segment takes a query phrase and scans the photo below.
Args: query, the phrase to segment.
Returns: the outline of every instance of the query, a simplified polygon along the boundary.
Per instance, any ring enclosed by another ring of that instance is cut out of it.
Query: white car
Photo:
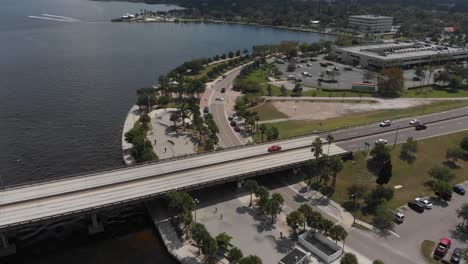
[[[379,124],[381,128],[382,127],[386,127],[391,125],[391,121],[390,120],[386,120],[384,121]]]
[[[305,64],[309,67],[311,67],[313,65],[310,63]]]
[[[305,66],[301,65],[297,65],[297,68],[303,68]]]
[[[220,97],[215,98],[216,101],[224,101],[224,98]]]
[[[432,204],[429,200],[422,198],[415,198],[415,200],[421,202],[423,205],[424,203],[425,208],[428,209],[432,209]]]
[[[377,139],[375,142],[375,144],[381,144],[385,145],[389,142],[387,140],[383,139]]]
[[[421,121],[417,119],[414,119],[410,121],[409,124],[412,125],[417,125],[421,123]]]

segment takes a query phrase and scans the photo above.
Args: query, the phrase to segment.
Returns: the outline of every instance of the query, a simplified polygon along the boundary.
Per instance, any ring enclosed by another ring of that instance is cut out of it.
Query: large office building
[[[380,33],[389,32],[392,30],[393,22],[393,17],[382,16],[370,15],[355,15],[349,17],[348,24],[349,28],[357,31],[369,33]]]
[[[360,66],[373,69],[378,69],[392,67],[412,68],[417,65],[432,64],[442,64],[453,61],[459,61],[468,60],[468,49],[463,47],[458,48],[442,46],[428,43],[399,43],[392,42],[388,43],[362,46],[338,47],[333,47],[330,55],[336,58],[337,60],[349,65]]]

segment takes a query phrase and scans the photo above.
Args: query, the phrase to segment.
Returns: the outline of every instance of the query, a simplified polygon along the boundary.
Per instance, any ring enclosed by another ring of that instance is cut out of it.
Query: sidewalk
[[[135,164],[136,162],[132,155],[130,154],[130,150],[133,146],[132,144],[127,142],[125,139],[125,133],[132,129],[135,123],[139,118],[140,114],[139,108],[137,105],[133,105],[130,109],[125,120],[123,129],[122,134],[122,153],[124,162],[126,165]]]

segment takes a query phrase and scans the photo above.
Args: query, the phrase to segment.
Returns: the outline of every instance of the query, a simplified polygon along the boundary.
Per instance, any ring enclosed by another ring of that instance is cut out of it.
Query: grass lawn
[[[419,196],[429,196],[433,195],[432,191],[423,184],[429,180],[428,170],[435,166],[443,166],[443,162],[446,161],[445,155],[448,148],[458,146],[464,136],[468,136],[468,132],[463,132],[425,139],[418,141],[417,159],[411,164],[399,159],[401,144],[391,151],[391,156],[393,168],[393,174],[387,186],[392,187],[398,185],[403,185],[401,189],[395,190],[394,197],[389,203],[389,207],[396,208]],[[332,197],[333,200],[341,204],[349,199],[348,188],[354,184],[366,186],[367,190],[373,189],[376,185],[376,176],[367,170],[367,160],[364,152],[357,152],[355,155],[355,160],[345,162],[344,169],[338,174],[336,186],[336,190]],[[458,161],[460,168],[452,170],[456,176],[452,183],[456,183],[468,180],[468,162]],[[357,213],[354,215],[360,219],[369,222],[370,218]]]
[[[427,86],[429,87],[425,87],[414,89],[409,90],[404,93],[402,97],[407,98],[447,98],[464,97],[468,97],[468,89],[461,89],[457,90],[448,88],[443,88],[433,87]]]
[[[434,259],[433,256],[433,251],[435,247],[435,241],[425,240],[421,243],[421,252],[426,261],[430,264],[435,264],[440,263],[440,262]]]
[[[308,134],[316,132],[326,131],[358,125],[381,122],[379,121],[389,119],[395,119],[433,113],[468,106],[468,101],[446,101],[444,102],[436,102],[429,105],[419,106],[410,108],[402,109],[381,110],[369,112],[359,113],[349,115],[320,121],[303,121],[293,120],[269,124],[269,126],[276,126],[279,131],[279,138],[285,138]]]
[[[324,97],[374,97],[372,93],[361,92],[353,91],[343,91],[335,90],[337,91],[329,90],[324,90],[320,88],[317,88],[317,90],[313,90],[305,91],[302,92],[302,96]]]
[[[287,115],[286,115],[279,111],[277,109],[271,102],[266,102],[262,104],[253,108],[251,108],[252,111],[256,111],[259,115],[260,116],[260,120],[270,120],[283,118],[287,118]]]

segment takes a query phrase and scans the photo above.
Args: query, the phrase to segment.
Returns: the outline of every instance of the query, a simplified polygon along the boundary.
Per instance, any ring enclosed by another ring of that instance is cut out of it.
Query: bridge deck
[[[280,142],[283,150],[277,153],[267,153],[265,145],[254,146],[201,155],[183,159],[131,167],[93,174],[82,177],[65,179],[9,189],[0,192],[0,228],[69,214],[147,197],[164,193],[170,190],[187,188],[236,178],[303,162],[312,158],[310,145],[314,137],[307,137]],[[332,144],[330,148],[330,155],[343,154],[344,150]],[[325,145],[325,150],[329,147]]]

